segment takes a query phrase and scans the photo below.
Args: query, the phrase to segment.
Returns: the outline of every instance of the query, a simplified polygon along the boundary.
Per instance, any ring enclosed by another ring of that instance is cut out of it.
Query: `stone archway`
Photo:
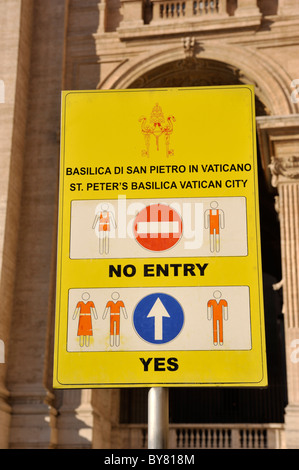
[[[293,103],[290,97],[290,86],[292,79],[275,61],[256,50],[252,51],[246,48],[230,44],[217,44],[197,42],[196,38],[190,37],[185,37],[180,39],[175,46],[168,47],[164,46],[153,48],[151,54],[147,52],[141,52],[129,59],[124,59],[111,73],[104,77],[98,85],[97,89],[123,89],[137,87],[137,88],[155,86],[159,83],[159,86],[201,86],[205,84],[215,85],[228,84],[227,79],[232,84],[238,83],[251,84],[255,85],[255,94],[264,107],[266,114],[273,116],[283,116],[298,113],[298,103]]]
[[[167,88],[174,87],[197,87],[246,84],[250,83],[250,78],[244,76],[240,70],[235,67],[220,61],[209,59],[186,58],[161,65],[154,69],[149,71],[135,80],[128,88],[155,88],[163,86]],[[256,96],[256,116],[264,116],[270,114],[270,111],[264,103]]]

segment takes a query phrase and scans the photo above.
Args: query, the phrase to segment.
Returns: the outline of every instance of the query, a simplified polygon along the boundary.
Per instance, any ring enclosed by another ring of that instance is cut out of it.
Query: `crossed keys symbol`
[[[142,149],[142,156],[149,157],[149,151],[151,134],[155,137],[157,151],[159,151],[159,138],[163,135],[165,136],[166,150],[166,157],[174,156],[174,150],[169,148],[170,141],[170,137],[173,131],[173,122],[175,122],[174,116],[168,116],[166,120],[163,113],[161,108],[157,102],[152,111],[148,122],[146,117],[142,116],[139,120],[141,123],[141,131],[144,136],[146,149]]]

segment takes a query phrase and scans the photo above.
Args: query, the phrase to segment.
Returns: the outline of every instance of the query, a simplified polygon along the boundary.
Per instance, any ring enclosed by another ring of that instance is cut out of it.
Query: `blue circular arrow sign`
[[[184,312],[179,302],[173,297],[167,294],[161,293],[154,293],[143,298],[137,305],[134,311],[133,318],[134,327],[139,336],[146,341],[151,343],[158,344],[166,343],[174,339],[180,332],[184,323]]]

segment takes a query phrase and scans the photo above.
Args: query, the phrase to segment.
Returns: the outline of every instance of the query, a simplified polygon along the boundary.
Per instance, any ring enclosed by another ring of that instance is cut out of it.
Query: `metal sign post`
[[[153,387],[149,390],[148,399],[148,449],[167,449],[168,447],[169,402],[169,392],[168,388],[158,387]]]

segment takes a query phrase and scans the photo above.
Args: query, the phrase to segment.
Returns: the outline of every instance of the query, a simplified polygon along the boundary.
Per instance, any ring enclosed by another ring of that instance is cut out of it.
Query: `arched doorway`
[[[235,85],[247,83],[251,83],[250,78],[245,76],[238,68],[217,60],[207,59],[200,59],[191,57],[163,64],[154,69],[149,71],[137,79],[132,82],[128,88],[138,88],[179,87]],[[264,103],[257,97],[256,100],[256,116],[267,115],[269,111]]]
[[[268,365],[269,387],[264,390],[225,388],[176,388],[170,389],[170,423],[282,423],[284,419],[284,411],[287,401],[284,352],[284,336],[283,319],[281,311],[282,305],[282,300],[272,286],[281,279],[280,233],[278,219],[275,209],[275,191],[271,186],[268,180],[268,173],[263,171],[258,147],[259,171],[259,188],[261,223],[262,257],[263,266],[267,355]],[[149,70],[131,82],[128,88],[187,87],[230,85],[252,83],[252,77],[246,75],[238,68],[221,61],[196,57],[192,55],[161,64],[154,68]],[[121,391],[121,412],[120,419],[122,423],[147,423],[147,389],[129,389]],[[270,111],[257,92],[256,97],[256,116],[263,116],[270,115]]]

